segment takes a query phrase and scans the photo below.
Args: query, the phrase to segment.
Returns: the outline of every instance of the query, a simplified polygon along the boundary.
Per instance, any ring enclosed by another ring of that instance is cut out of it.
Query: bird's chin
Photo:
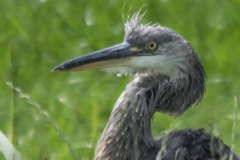
[[[153,70],[144,69],[140,69],[136,68],[127,67],[123,66],[125,67],[120,67],[108,68],[100,69],[107,72],[113,72],[117,73],[117,76],[121,76],[123,75],[127,76],[130,75],[139,76],[149,74],[158,74],[158,72]]]

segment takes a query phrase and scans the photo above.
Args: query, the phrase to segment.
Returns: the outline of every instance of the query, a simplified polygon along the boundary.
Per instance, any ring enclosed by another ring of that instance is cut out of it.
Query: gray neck
[[[176,116],[180,115],[193,104],[197,102],[201,99],[204,92],[205,77],[205,73],[197,57],[198,64],[195,62],[189,62],[194,64],[188,74],[188,76],[181,79],[172,81],[170,78],[160,75],[152,75],[150,74],[137,77],[131,82],[127,86],[116,103],[100,140],[97,146],[95,160],[103,160],[107,159],[111,160],[144,159],[149,159],[147,160],[155,159],[158,149],[159,149],[151,133],[151,120],[155,112],[158,111]]]
[[[151,119],[155,111],[154,109],[154,105],[147,104],[145,93],[145,88],[139,88],[138,86],[140,82],[139,81],[143,77],[138,77],[134,80],[128,84],[125,90],[121,95],[116,103],[100,140],[97,146],[96,155],[95,160],[103,160],[108,159],[112,160],[125,159],[123,160],[132,159],[139,159],[143,151],[147,153],[151,153],[154,149],[154,140],[151,134]],[[141,145],[141,148],[137,147]]]

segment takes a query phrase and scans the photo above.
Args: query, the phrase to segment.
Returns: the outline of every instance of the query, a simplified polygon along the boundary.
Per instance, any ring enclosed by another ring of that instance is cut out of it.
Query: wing
[[[157,144],[160,148],[158,154],[155,160],[209,160],[240,160],[240,159],[235,153],[231,152],[231,151],[230,147],[226,145],[219,139],[207,133],[202,129],[196,130],[188,129],[184,129],[186,130],[174,131],[163,137],[157,140]]]

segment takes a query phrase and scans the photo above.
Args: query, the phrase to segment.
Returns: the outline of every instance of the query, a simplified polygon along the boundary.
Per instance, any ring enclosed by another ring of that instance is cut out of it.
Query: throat
[[[141,157],[145,157],[152,156],[154,152],[158,152],[157,151],[154,140],[151,133],[151,122],[154,112],[154,105],[150,105],[146,97],[146,90],[138,87],[139,80],[137,78],[128,85],[125,90],[121,95],[116,103],[100,140],[97,146],[95,160],[112,159],[120,159],[124,160],[131,159],[138,159]]]

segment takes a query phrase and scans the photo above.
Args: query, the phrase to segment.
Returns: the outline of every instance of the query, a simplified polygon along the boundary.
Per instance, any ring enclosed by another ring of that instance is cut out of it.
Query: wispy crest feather
[[[151,22],[150,22],[146,24],[140,24],[140,22],[146,13],[148,11],[146,11],[142,14],[140,14],[141,10],[141,8],[139,11],[134,14],[130,20],[125,23],[125,32],[124,41],[128,41],[126,40],[130,39],[135,36],[139,35],[139,32],[149,31],[145,29],[153,28],[158,27],[159,27],[161,26],[157,23],[152,25]]]
[[[140,26],[139,23],[142,19],[143,17],[146,13],[146,11],[142,14],[140,14],[140,11],[142,10],[140,10],[134,14],[130,20],[131,21],[127,21],[125,24],[125,35],[124,39],[126,39],[126,37],[128,37],[145,28],[148,26],[149,26],[149,24],[143,25],[141,24]]]

